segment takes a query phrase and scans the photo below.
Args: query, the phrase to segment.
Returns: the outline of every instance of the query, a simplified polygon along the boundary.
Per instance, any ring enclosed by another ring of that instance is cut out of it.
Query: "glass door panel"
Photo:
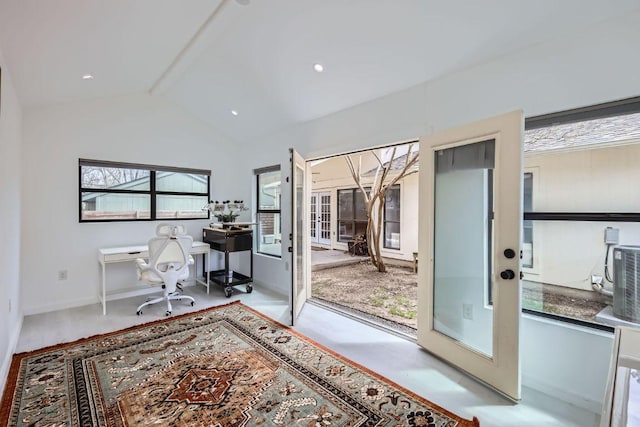
[[[493,328],[493,312],[487,301],[488,292],[491,285],[491,259],[492,247],[491,234],[493,206],[491,196],[493,192],[492,172],[494,164],[494,151],[495,141],[491,140],[473,144],[435,151],[435,230],[433,300],[435,329],[469,347],[490,356],[492,355]]]

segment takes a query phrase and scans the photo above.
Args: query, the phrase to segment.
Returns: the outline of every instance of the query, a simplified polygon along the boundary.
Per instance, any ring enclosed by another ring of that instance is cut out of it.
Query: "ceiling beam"
[[[154,95],[161,94],[169,87],[171,82],[177,78],[187,67],[190,62],[196,57],[198,53],[196,47],[204,38],[205,33],[231,0],[221,0],[215,7],[211,13],[186,44],[175,57],[169,65],[157,79],[149,89],[149,94]]]

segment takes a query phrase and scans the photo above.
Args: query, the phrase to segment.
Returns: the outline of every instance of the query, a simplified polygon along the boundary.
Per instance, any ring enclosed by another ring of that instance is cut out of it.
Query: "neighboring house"
[[[311,244],[333,249],[348,250],[348,241],[366,233],[367,216],[363,197],[351,174],[345,156],[339,156],[312,162],[311,227]],[[384,257],[412,261],[414,252],[418,251],[418,206],[417,202],[418,180],[417,167],[415,167],[388,192],[383,215],[383,230],[381,240],[381,252]],[[374,181],[377,163],[371,151],[351,155],[355,167],[360,162],[362,180],[365,188]],[[406,155],[397,155],[391,166],[390,178],[396,176],[404,161]]]
[[[524,151],[524,164],[525,180],[524,203],[525,211],[538,212],[557,212],[581,214],[590,213],[627,213],[640,211],[640,154],[640,114],[626,115],[530,130],[525,132]],[[604,266],[606,258],[612,271],[612,254],[607,258],[607,246],[604,239],[606,226],[619,229],[619,245],[640,245],[640,224],[627,222],[583,221],[571,220],[567,221],[524,221],[524,251],[523,268],[526,280],[586,290],[591,290],[591,275],[604,276]]]
[[[102,218],[114,215],[118,218],[148,218],[150,210],[150,199],[148,194],[122,193],[102,193],[96,190],[96,192],[88,193],[82,197],[83,209],[85,218],[89,218],[93,215]],[[173,218],[192,217],[196,214],[202,213],[203,218],[207,216],[207,212],[202,210],[204,205],[202,196],[190,196],[166,194],[158,198],[157,214],[159,218]],[[170,172],[157,172],[156,185],[158,190],[169,192],[200,192],[208,184],[206,178],[200,175]],[[148,176],[108,187],[111,190],[148,191],[150,187],[150,180]]]

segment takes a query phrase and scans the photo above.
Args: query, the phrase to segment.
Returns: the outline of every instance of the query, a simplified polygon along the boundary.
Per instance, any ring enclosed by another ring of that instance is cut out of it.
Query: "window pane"
[[[533,222],[530,220],[523,220],[523,246],[522,263],[523,267],[528,268],[533,268]]]
[[[278,210],[280,209],[281,187],[281,171],[273,171],[264,173],[258,175],[258,209]]]
[[[610,226],[617,232],[619,245],[640,245],[640,223],[623,222],[613,223],[582,221],[537,221],[532,222],[532,229],[536,236],[534,247],[536,256],[533,271],[524,273],[522,308],[598,323],[609,324],[611,320],[616,321],[612,308],[616,298],[625,298],[624,293],[615,293],[619,289],[614,285],[624,280],[624,274],[616,269],[613,245],[605,243],[605,229]],[[604,288],[604,292],[598,292],[599,282]],[[637,306],[639,302],[635,299],[631,301]],[[636,274],[636,278],[640,279],[640,275]]]
[[[366,206],[363,195],[361,190],[357,189],[359,190],[355,190],[354,199],[355,197],[355,220],[367,220],[367,211]]]
[[[352,190],[338,190],[338,218],[345,220],[353,220],[353,194]]]
[[[150,190],[149,179],[151,173],[147,170],[103,167],[86,166],[81,166],[81,188],[108,189],[120,189],[146,191]]]
[[[194,196],[172,195],[158,195],[156,205],[156,219],[179,218],[208,218],[208,212],[202,210],[202,207],[207,204],[207,196]]]
[[[533,207],[532,208],[533,190],[533,173],[524,173],[523,182],[523,208],[524,212],[531,212]]]
[[[83,192],[81,196],[82,198],[82,209],[81,220],[118,220],[141,219],[146,219],[150,218],[150,195],[146,194],[129,194],[113,193]]]
[[[156,172],[156,190],[159,191],[185,192],[196,193],[208,193],[208,177],[205,175],[200,175],[187,173],[169,172]]]
[[[356,221],[355,224],[355,236],[361,236],[366,237],[366,232],[367,222],[365,221]]]
[[[314,195],[311,195],[310,208],[310,229],[311,231],[310,236],[313,238],[317,237],[316,233],[317,211],[316,213],[317,205],[317,197],[314,193]]]
[[[533,226],[531,220],[523,220],[523,231],[522,235],[523,243],[523,248],[522,265],[526,268],[533,268]],[[533,200],[533,173],[524,173],[523,186],[523,212],[531,212],[533,209],[532,199]]]
[[[384,248],[400,249],[400,223],[394,222],[387,222],[385,225],[385,239]]]
[[[562,221],[541,215],[536,219],[523,221],[523,266],[528,268],[524,271],[522,308],[579,320],[612,326],[626,319],[616,312],[616,307],[627,295],[623,285],[625,274],[621,268],[620,246],[640,246],[640,222],[611,222],[583,214],[598,213],[636,213],[640,211],[640,187],[634,184],[640,177],[640,170],[637,166],[640,155],[640,146],[637,142],[640,134],[640,113],[611,116],[602,111],[606,117],[575,122],[575,114],[568,115],[564,123],[526,130],[524,137],[524,167],[534,171],[525,173],[523,184],[523,207],[525,212],[550,213],[568,213]],[[632,275],[634,284],[633,297],[627,299],[640,312],[636,282],[640,282],[640,276],[635,271]],[[589,115],[597,114],[599,109],[590,109]],[[563,122],[563,117],[557,117],[558,122]],[[535,207],[532,201],[535,190]]]
[[[281,232],[280,213],[260,212],[257,215],[257,220],[258,224],[257,229],[257,252],[277,256],[281,256]]]
[[[338,240],[342,242],[347,242],[353,239],[354,232],[353,231],[353,221],[339,221],[338,226],[339,233]]]
[[[400,221],[400,190],[399,186],[395,186],[387,191],[385,203],[385,208],[384,217],[386,221]]]
[[[603,118],[524,131],[524,166],[538,169],[535,212],[640,212],[640,185],[635,185],[640,179],[640,170],[638,163],[640,156],[640,144],[634,143],[640,133],[640,113],[621,116]]]

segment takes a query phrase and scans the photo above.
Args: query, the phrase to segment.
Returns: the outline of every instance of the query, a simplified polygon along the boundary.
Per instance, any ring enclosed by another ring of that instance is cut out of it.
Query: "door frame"
[[[311,268],[310,221],[309,211],[310,201],[311,170],[306,161],[295,149],[291,148],[290,152],[289,187],[291,204],[290,245],[289,249],[291,266],[291,297],[290,301],[291,307],[291,326],[295,326],[298,315],[311,294],[310,274]],[[297,194],[298,178],[296,171],[302,171],[302,194]],[[297,264],[297,256],[301,256],[301,265]],[[297,222],[301,220],[301,228],[297,228]],[[300,273],[302,283],[298,282],[298,273]],[[297,211],[298,202],[301,210]],[[302,233],[299,239],[297,233]],[[302,200],[297,199],[301,196]]]

